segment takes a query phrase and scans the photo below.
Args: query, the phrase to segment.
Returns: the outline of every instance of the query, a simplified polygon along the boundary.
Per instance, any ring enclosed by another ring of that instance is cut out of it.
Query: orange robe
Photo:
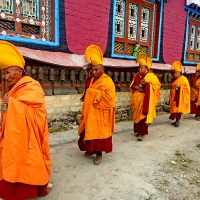
[[[186,114],[190,113],[190,86],[188,80],[185,76],[182,75],[180,76],[172,82],[172,89],[170,91],[170,112],[171,114],[175,113],[179,113]],[[179,85],[180,87],[179,91],[174,88],[173,87],[175,85]]]
[[[111,137],[113,132],[115,128],[115,86],[112,80],[108,75],[104,74],[102,74],[102,76],[96,80],[94,82],[94,78],[92,78],[90,83],[89,88],[88,87],[85,94],[84,101],[80,122],[79,131],[78,129],[79,136],[83,131],[85,132],[84,139],[85,140],[105,139]]]
[[[49,182],[50,176],[50,165],[51,167],[48,140],[48,135],[47,114],[44,101],[44,93],[39,83],[30,77],[28,76],[24,76],[16,83],[8,93],[9,97],[8,108],[3,114],[2,127],[2,132],[3,134],[0,139],[0,180],[4,180],[11,183],[17,183],[15,182],[31,185],[45,185]]]
[[[194,78],[193,80],[192,78],[191,85],[191,112],[198,115],[199,117],[200,115],[200,78]]]
[[[153,121],[156,116],[156,106],[159,101],[160,101],[161,91],[161,85],[158,78],[157,77],[154,73],[150,72],[144,77],[145,82],[149,84],[150,93],[149,98],[149,106],[146,123],[149,124],[153,123]]]
[[[161,90],[160,92],[161,86],[161,85],[157,77],[154,73],[150,72],[149,72],[143,77],[139,78],[138,83],[135,84],[138,85],[139,85],[141,79],[144,79],[146,84],[146,90],[148,85],[148,99],[149,100],[145,101],[145,95],[147,95],[147,92],[140,92],[136,90],[132,89],[132,86],[135,82],[138,76],[140,76],[139,73],[137,74],[135,78],[132,82],[130,86],[130,89],[132,93],[131,99],[131,103],[133,114],[133,122],[136,123],[137,123],[146,118],[145,122],[147,123],[145,124],[151,124],[156,116],[156,106],[160,98]],[[147,107],[147,111],[145,113],[144,110],[145,105]]]

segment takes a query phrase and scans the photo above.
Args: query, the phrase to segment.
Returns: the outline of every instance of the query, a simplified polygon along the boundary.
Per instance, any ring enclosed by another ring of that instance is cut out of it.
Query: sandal
[[[102,160],[102,156],[100,155],[96,155],[95,160],[94,158],[94,163],[95,165],[99,165],[100,164]]]
[[[137,139],[139,141],[143,141],[143,136],[138,136]]]

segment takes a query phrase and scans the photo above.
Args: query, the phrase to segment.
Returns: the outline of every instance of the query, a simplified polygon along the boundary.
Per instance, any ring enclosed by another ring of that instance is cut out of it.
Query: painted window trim
[[[55,8],[54,6],[55,10],[54,14],[55,16],[55,40],[54,42],[38,40],[23,38],[18,37],[16,36],[12,36],[0,35],[0,40],[3,40],[12,41],[26,43],[35,44],[51,46],[59,46],[60,42],[59,43],[60,38],[59,23],[59,0],[55,0]]]
[[[186,26],[186,34],[184,46],[184,50],[183,63],[185,65],[195,65],[199,63],[197,62],[191,62],[187,61],[186,56],[188,47],[190,28],[190,21],[189,23],[190,17],[190,13],[194,13],[195,14],[200,15],[200,13],[198,12],[194,9],[188,6],[183,7],[187,10]]]
[[[116,58],[134,59],[136,59],[136,57],[134,56],[125,55],[115,54],[114,52],[115,36],[115,23],[116,7],[116,0],[114,0],[113,3],[113,20],[112,24],[113,22],[112,31],[112,46],[111,57]],[[161,40],[161,36],[163,21],[164,4],[164,1],[166,0],[160,0],[160,17],[159,30],[158,37],[157,56],[156,58],[152,58],[152,61],[159,61],[160,59],[160,52]]]

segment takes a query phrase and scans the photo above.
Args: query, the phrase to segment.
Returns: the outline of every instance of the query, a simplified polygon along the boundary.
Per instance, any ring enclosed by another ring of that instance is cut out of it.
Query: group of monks
[[[0,132],[0,199],[11,200],[23,200],[47,195],[49,191],[49,183],[51,171],[51,165],[48,140],[48,134],[47,113],[44,100],[44,93],[39,82],[26,75],[24,68],[25,64],[24,58],[16,47],[11,43],[4,41],[0,41],[0,68],[2,71],[2,108]],[[81,98],[83,103],[78,132],[79,136],[78,145],[81,151],[85,151],[84,156],[86,157],[95,155],[94,160],[94,165],[99,165],[102,160],[102,152],[112,152],[112,134],[115,129],[115,85],[110,77],[104,73],[103,58],[103,54],[100,48],[95,45],[91,45],[86,48],[85,54],[86,68],[88,72],[85,84],[85,90]],[[157,77],[152,70],[152,61],[145,53],[140,53],[136,60],[139,64],[138,72],[134,77],[130,87],[131,95],[131,103],[133,112],[134,132],[139,141],[143,140],[144,136],[148,134],[148,127],[153,121],[156,116],[156,106],[160,99],[161,93],[161,85]],[[181,114],[194,113],[196,120],[200,120],[200,64],[197,65],[195,75],[191,80],[191,84],[182,73],[182,66],[179,61],[175,61],[172,65],[174,73],[174,78],[172,81],[170,95],[170,119],[176,120],[172,124],[177,128],[180,124]]]
[[[134,132],[139,141],[142,141],[145,135],[148,135],[148,125],[152,124],[153,120],[156,116],[156,106],[160,98],[161,94],[161,85],[157,77],[152,71],[152,62],[150,58],[144,53],[140,53],[137,58],[137,62],[139,63],[139,68],[138,73],[134,77],[132,82],[130,88],[132,95],[131,104],[133,112]],[[171,124],[177,128],[180,124],[181,115],[184,114],[194,113],[197,120],[200,120],[200,64],[197,65],[195,75],[189,83],[188,79],[182,74],[182,65],[180,61],[176,61],[172,63],[173,77],[171,84],[170,95],[170,119],[175,121]]]

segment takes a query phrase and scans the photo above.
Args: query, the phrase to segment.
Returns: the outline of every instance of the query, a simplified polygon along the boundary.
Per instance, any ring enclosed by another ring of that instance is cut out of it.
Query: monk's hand
[[[140,86],[134,86],[134,90],[135,89],[139,91],[140,90]]]
[[[146,83],[144,79],[143,79],[139,82],[144,85]]]
[[[134,86],[134,88],[138,91],[142,92],[143,90],[143,88],[139,86]]]
[[[180,88],[180,85],[176,84],[175,86],[176,88]]]
[[[2,101],[3,104],[8,104],[9,98],[10,97],[6,94],[5,94]]]

